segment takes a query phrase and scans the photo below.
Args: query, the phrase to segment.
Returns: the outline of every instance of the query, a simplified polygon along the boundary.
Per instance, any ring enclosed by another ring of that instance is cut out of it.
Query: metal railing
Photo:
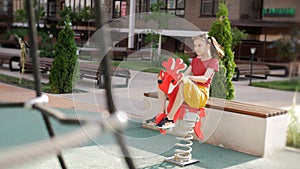
[[[48,101],[48,96],[42,93],[40,79],[41,76],[38,70],[39,58],[37,55],[37,44],[35,40],[37,36],[34,7],[33,1],[29,0],[26,0],[26,6],[30,36],[30,44],[31,48],[30,53],[34,67],[34,71],[33,75],[35,84],[36,98],[35,98],[24,103],[0,103],[0,107],[24,107],[24,109],[34,109],[40,111],[47,128],[50,139],[43,140],[29,144],[14,147],[6,149],[4,152],[0,152],[0,165],[2,169],[13,167],[17,165],[21,165],[27,162],[53,153],[57,154],[62,169],[68,168],[67,167],[61,154],[62,149],[76,147],[90,141],[91,138],[100,136],[105,131],[110,131],[114,134],[121,149],[128,167],[132,169],[135,167],[126,145],[125,141],[122,134],[127,125],[126,113],[116,110],[112,96],[110,76],[109,73],[110,67],[108,63],[108,60],[105,56],[102,62],[105,85],[104,87],[106,92],[107,103],[110,114],[109,118],[102,118],[100,115],[96,116],[73,116],[67,115],[55,109],[51,108],[46,105]],[[49,119],[51,117],[64,124],[81,124],[85,130],[79,129],[70,132],[56,137],[51,123]],[[103,26],[103,15],[100,1],[95,0],[96,18],[98,30]],[[105,38],[101,38],[101,47],[106,49],[105,42]],[[103,34],[103,37],[108,35]]]

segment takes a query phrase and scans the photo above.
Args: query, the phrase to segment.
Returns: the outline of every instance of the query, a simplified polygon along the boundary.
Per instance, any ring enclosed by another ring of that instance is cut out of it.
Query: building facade
[[[11,23],[13,22],[13,16],[11,15],[13,12],[13,2],[9,0],[0,0],[0,34],[5,32],[5,30],[11,27]]]
[[[251,45],[257,47],[257,60],[266,61],[270,60],[269,55],[275,55],[267,47],[269,43],[282,37],[282,35],[288,33],[291,28],[300,25],[300,1],[290,0],[279,1],[277,0],[226,0],[229,14],[229,19],[233,27],[237,27],[246,31],[249,35],[247,41],[244,41],[242,45],[236,48],[235,54],[238,59],[250,57],[250,54],[248,49]],[[136,13],[149,12],[150,10],[151,4],[161,1],[167,5],[160,9],[182,18],[190,22],[203,31],[209,31],[212,22],[216,19],[215,17],[218,7],[218,0],[135,0],[135,5]],[[40,9],[45,10],[45,16],[42,22],[49,26],[52,23],[57,23],[60,19],[59,12],[69,6],[73,12],[78,13],[85,9],[85,7],[90,7],[93,11],[94,5],[93,0],[37,0]],[[105,18],[107,22],[111,22],[121,17],[129,15],[130,3],[131,0],[100,0],[104,7]],[[24,0],[15,0],[11,1],[7,0],[0,0],[0,25],[2,24],[10,25],[9,22],[12,22],[12,18],[16,16],[16,11],[23,8]],[[79,26],[75,28],[83,35],[91,35],[85,31],[94,31],[93,24],[96,21],[92,19],[89,21],[82,21],[83,28]],[[173,48],[177,44],[175,40],[173,45],[167,45],[168,48]],[[90,36],[84,36],[84,38],[88,38]]]

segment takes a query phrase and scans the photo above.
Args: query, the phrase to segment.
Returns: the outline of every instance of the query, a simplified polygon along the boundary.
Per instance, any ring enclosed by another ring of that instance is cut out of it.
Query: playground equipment
[[[205,116],[204,109],[205,108],[198,109],[194,109],[185,104],[183,104],[180,108],[180,112],[179,119],[176,124],[176,130],[172,131],[179,137],[176,137],[176,139],[181,142],[175,144],[176,149],[175,150],[174,155],[170,157],[168,157],[164,160],[167,162],[173,163],[180,166],[185,166],[199,162],[199,160],[197,159],[192,158],[192,147],[193,143],[192,141],[194,137],[194,130],[200,130],[200,128],[196,129],[195,128],[196,124],[200,123],[201,118]]]
[[[204,139],[201,129],[201,118],[205,116],[204,108],[190,108],[187,104],[183,103],[177,111],[174,117],[173,121],[178,125],[175,126],[180,126],[176,132],[178,133],[180,137],[175,138],[185,143],[176,143],[175,146],[180,148],[175,150],[174,156],[167,158],[165,161],[174,163],[181,166],[184,166],[198,162],[200,160],[193,159],[191,154],[192,148],[191,149],[192,144],[193,134],[195,133],[198,138],[202,140]],[[178,72],[186,68],[186,66],[180,58],[175,59],[170,57],[167,62],[163,62],[163,67],[165,67],[167,71],[161,71],[159,75],[158,85],[161,90],[167,95],[169,99],[169,103],[167,107],[167,112],[170,112],[174,104],[175,99],[178,93],[179,86],[178,85],[180,81],[181,81],[183,77],[183,73]],[[156,116],[156,123],[157,123],[167,116],[164,112]],[[159,130],[165,135],[166,131],[162,129]]]

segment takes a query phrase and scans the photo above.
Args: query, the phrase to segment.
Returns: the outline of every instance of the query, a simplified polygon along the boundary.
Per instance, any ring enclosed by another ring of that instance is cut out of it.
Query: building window
[[[201,0],[201,11],[200,9],[201,16],[213,16],[213,18],[218,10],[218,0]]]
[[[8,0],[1,0],[0,3],[0,14],[3,15],[7,15],[8,13],[9,4]]]
[[[170,13],[171,14],[182,17],[184,17],[185,11],[185,0],[162,0],[162,2],[164,2],[166,6],[165,7],[160,10],[164,10]]]
[[[126,16],[126,0],[114,0],[113,7],[113,18],[119,18],[125,16]]]
[[[48,4],[48,11],[47,9],[48,13],[48,16],[51,17],[55,17],[56,13],[56,2],[54,1],[49,1]]]
[[[150,6],[150,2],[151,4],[150,0],[137,0],[136,4],[137,2],[137,6],[136,13],[138,13],[149,12]]]
[[[67,7],[71,7],[72,11],[75,12],[80,12],[83,8],[88,6],[92,8],[94,7],[94,3],[92,2],[95,0],[60,0],[61,2],[65,2],[65,6]],[[101,3],[105,3],[103,2],[105,1],[101,0]]]

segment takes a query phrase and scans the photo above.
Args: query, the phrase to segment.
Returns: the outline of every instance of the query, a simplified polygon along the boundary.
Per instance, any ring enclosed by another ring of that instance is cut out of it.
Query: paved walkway
[[[207,150],[214,151],[207,154],[209,157],[204,157],[200,155],[199,159],[204,159],[203,163],[199,165],[194,165],[186,168],[272,168],[276,169],[283,168],[298,168],[298,162],[300,159],[300,153],[297,151],[286,150],[267,158],[259,158],[251,156],[243,156],[243,154],[213,147],[204,144],[204,146],[208,146]],[[143,93],[149,91],[156,91],[156,76],[155,74],[132,71],[132,75],[128,88],[115,88],[113,91],[116,107],[125,111],[135,118],[142,117],[145,109],[143,102]],[[105,93],[103,89],[96,89],[94,80],[84,79],[76,84],[76,88],[89,91],[85,93],[78,93],[59,95],[49,95],[50,101],[49,106],[66,109],[74,109],[80,111],[105,111]],[[245,102],[254,104],[274,107],[288,109],[292,106],[292,102],[295,93],[261,88],[252,87],[248,85],[249,80],[242,78],[239,82],[234,82],[236,101]],[[116,168],[116,166],[125,166],[121,158],[112,155],[104,149],[100,149],[96,146],[89,146],[68,150],[65,155],[71,168]],[[138,154],[145,154],[152,158],[138,158],[135,160],[140,168],[179,168],[162,162],[164,157],[150,151],[141,150],[148,146],[142,145],[139,149],[132,147],[131,149]],[[34,91],[16,87],[0,83],[0,101],[25,101],[35,96]],[[50,158],[46,158],[28,165],[24,168],[59,168],[58,164],[55,158],[51,156]],[[0,74],[4,74],[19,77],[19,72],[11,72],[6,68],[0,67]],[[285,78],[272,77],[268,77],[268,80],[282,80]],[[32,74],[25,74],[24,78],[32,79]],[[113,78],[113,83],[117,83],[123,79]],[[298,95],[296,103],[300,107],[300,96]],[[43,82],[47,82],[47,75],[43,75]],[[111,149],[117,148],[116,146],[106,145]],[[140,129],[136,129],[136,133],[141,134]],[[239,156],[243,157],[242,161],[239,157]],[[252,81],[257,81],[257,78]],[[221,151],[221,154],[216,153]],[[204,148],[202,146],[201,152]],[[153,147],[147,147],[150,149]]]

